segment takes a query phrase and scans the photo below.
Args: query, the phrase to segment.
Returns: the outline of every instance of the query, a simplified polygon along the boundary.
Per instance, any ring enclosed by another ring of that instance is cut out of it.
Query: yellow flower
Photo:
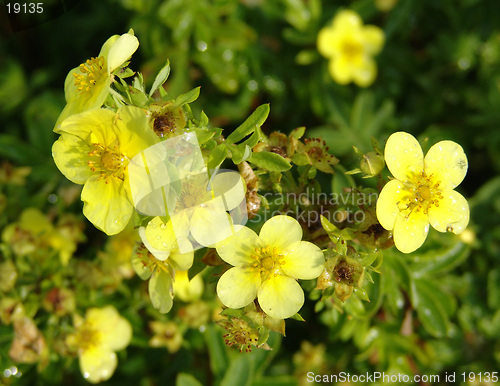
[[[249,228],[243,227],[233,236],[220,243],[217,247],[217,251],[222,259],[234,266],[222,275],[217,286],[218,297],[225,306],[231,308],[241,308],[247,306],[257,297],[262,310],[271,317],[279,319],[284,319],[292,316],[299,311],[304,302],[304,293],[296,279],[313,279],[318,277],[324,269],[324,261],[323,254],[319,248],[310,242],[301,241],[302,237],[302,228],[296,220],[287,216],[274,216],[263,225],[259,235]]]
[[[88,110],[101,107],[109,93],[109,87],[113,79],[112,73],[126,62],[137,49],[139,45],[138,39],[133,34],[133,30],[128,31],[130,32],[120,36],[116,35],[112,36],[104,43],[98,56],[87,60],[69,72],[65,81],[65,96],[67,104],[57,120],[54,131],[60,133],[60,127],[65,118],[78,113]]]
[[[393,235],[396,248],[405,253],[413,252],[421,246],[426,239],[429,228],[429,224],[440,232],[450,231],[456,234],[461,233],[466,227],[469,221],[469,205],[463,196],[453,190],[465,177],[468,166],[467,158],[461,146],[451,141],[442,141],[431,147],[424,158],[422,150],[417,140],[410,134],[403,132],[398,132],[390,135],[385,148],[385,160],[388,167],[395,179],[386,184],[382,190],[378,199],[376,211],[379,222],[386,230],[393,230]]]
[[[156,143],[159,139],[149,127],[147,115],[140,108],[129,106],[120,108],[116,113],[109,110],[101,109],[95,109],[72,116],[65,120],[60,129],[63,135],[53,144],[52,153],[55,162],[60,171],[71,181],[77,184],[85,184],[80,197],[84,203],[83,213],[95,226],[109,235],[117,234],[125,228],[133,212],[133,206],[130,195],[127,168],[130,159],[140,151]]]
[[[188,275],[188,271],[177,271],[175,274],[175,280],[173,285],[175,296],[185,302],[192,302],[198,300],[202,296],[204,288],[203,280],[200,274],[196,275],[190,281]]]
[[[234,234],[232,222],[242,224],[246,222],[245,184],[239,173],[231,170],[221,170],[209,176],[195,133],[191,132],[165,140],[137,154],[130,163],[128,170],[132,195],[136,210],[141,214],[170,218],[178,238],[188,238],[193,244],[189,244],[190,250],[212,245]],[[180,251],[184,253],[190,251],[184,248],[184,243],[179,243]]]
[[[372,56],[379,53],[384,43],[385,38],[383,32],[380,28],[371,25],[363,26],[362,20],[356,12],[349,10],[342,10],[336,15],[331,26],[327,26],[319,31],[317,43],[319,52],[324,56],[330,59],[329,66],[329,71],[333,79],[340,84],[347,84],[353,81],[360,87],[366,87],[372,84],[377,74],[377,66]]]
[[[173,288],[174,277],[176,272],[188,270],[192,266],[194,257],[194,251],[188,239],[182,236],[178,237],[176,232],[180,231],[181,236],[187,233],[188,222],[184,224],[184,229],[180,229],[175,231],[171,221],[165,222],[159,217],[155,217],[149,222],[147,227],[143,227],[139,228],[139,234],[143,243],[136,251],[132,260],[132,264],[137,274],[144,280],[149,279],[148,290],[152,304],[161,313],[167,313],[172,309],[174,295]],[[185,253],[181,253],[179,245],[183,245],[183,248],[190,252]]]
[[[132,335],[132,329],[130,324],[125,318],[121,317],[115,308],[111,306],[107,306],[103,308],[91,308],[87,310],[85,320],[76,320],[76,332],[68,336],[67,341],[68,345],[78,349],[80,369],[84,378],[91,383],[98,383],[109,379],[113,374],[117,365],[117,357],[115,352],[124,349],[130,342]]]

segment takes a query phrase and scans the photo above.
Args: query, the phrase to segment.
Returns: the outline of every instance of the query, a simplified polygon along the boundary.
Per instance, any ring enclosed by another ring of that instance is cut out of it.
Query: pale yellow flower
[[[335,17],[332,24],[320,30],[317,42],[319,52],[324,56],[330,59],[329,66],[329,71],[333,79],[338,83],[343,85],[354,81],[359,87],[366,87],[372,84],[376,77],[377,73],[377,67],[375,62],[373,56],[379,53],[383,46],[385,38],[382,30],[376,26],[368,25],[364,26],[361,18],[356,12],[349,10],[342,10]]]
[[[69,72],[65,81],[65,96],[67,104],[57,120],[54,131],[59,133],[60,126],[64,119],[72,115],[88,110],[101,107],[105,101],[109,93],[109,87],[113,80],[112,73],[126,62],[137,49],[139,45],[138,39],[133,34],[133,29],[128,32],[120,36],[116,34],[107,40],[102,47],[98,56],[87,60]]]
[[[60,171],[71,181],[77,184],[85,184],[80,197],[84,203],[83,213],[95,226],[109,235],[117,234],[125,228],[134,210],[129,185],[127,167],[130,160],[140,151],[158,142],[158,138],[150,128],[148,118],[142,109],[132,106],[126,106],[119,109],[116,113],[105,109],[95,109],[71,116],[64,121],[60,128],[62,135],[53,145],[52,154],[55,162]]]
[[[130,342],[132,335],[132,328],[129,322],[125,318],[121,317],[115,308],[111,306],[107,306],[102,308],[91,308],[87,310],[85,320],[76,320],[76,332],[68,336],[67,341],[68,345],[77,349],[79,358],[80,369],[84,378],[91,383],[98,383],[109,379],[113,374],[117,365],[117,357],[115,352],[124,349]]]
[[[247,227],[241,227],[235,235],[225,240],[217,245],[217,252],[223,260],[234,266],[222,275],[217,285],[217,294],[222,303],[228,308],[241,308],[247,306],[257,297],[262,310],[271,317],[278,319],[284,319],[292,316],[298,312],[304,303],[304,293],[296,279],[316,279],[322,272],[324,268],[324,258],[320,248],[310,242],[302,241],[302,229],[299,223],[291,217],[279,215],[272,218],[263,225],[259,235]]]
[[[460,184],[466,175],[468,164],[466,156],[461,146],[451,141],[441,141],[431,147],[424,158],[422,150],[417,140],[410,134],[403,132],[398,132],[390,135],[385,148],[385,161],[389,169],[395,178],[385,185],[378,198],[376,211],[379,222],[386,230],[392,230],[396,248],[405,253],[413,252],[421,246],[426,239],[430,225],[440,232],[450,231],[459,235],[467,226],[469,221],[469,207],[465,198],[453,189]]]

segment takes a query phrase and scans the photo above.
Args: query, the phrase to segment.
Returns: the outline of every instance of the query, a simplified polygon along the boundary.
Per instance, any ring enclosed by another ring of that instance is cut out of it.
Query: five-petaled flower
[[[113,72],[124,64],[132,55],[137,49],[139,45],[138,39],[133,34],[133,29],[128,32],[120,36],[116,34],[107,40],[102,47],[98,56],[87,60],[69,72],[65,81],[65,96],[67,104],[60,115],[56,123],[54,131],[60,133],[60,126],[65,118],[84,111],[100,107],[105,101],[109,93],[109,87],[113,79]]]
[[[429,228],[429,224],[440,232],[450,231],[456,234],[461,233],[466,227],[469,221],[469,206],[464,197],[452,189],[460,184],[466,175],[468,164],[466,156],[461,146],[452,141],[441,141],[431,147],[424,158],[422,150],[417,140],[410,134],[403,132],[398,132],[390,135],[385,148],[385,161],[390,171],[395,178],[385,185],[378,199],[376,211],[379,222],[386,230],[392,230],[396,248],[405,253],[413,252],[421,246],[426,239]]]
[[[216,249],[222,259],[234,266],[222,275],[217,286],[218,297],[225,306],[231,308],[241,308],[247,306],[257,297],[261,308],[265,313],[274,318],[283,319],[290,317],[297,313],[304,303],[304,293],[296,279],[315,279],[321,274],[324,268],[324,258],[321,249],[310,242],[302,241],[302,228],[296,220],[288,216],[279,215],[272,218],[263,225],[259,235],[247,227],[240,228],[235,235],[219,243]]]
[[[109,379],[113,374],[117,365],[117,357],[115,352],[124,349],[130,342],[132,335],[132,329],[130,323],[124,318],[120,316],[116,309],[112,306],[108,306],[101,308],[92,308],[88,309],[84,320],[80,317],[75,320],[76,331],[67,337],[67,345],[77,350],[79,358],[80,369],[85,379],[92,383],[98,383]]]
[[[375,26],[369,25],[363,26],[362,20],[356,12],[349,10],[342,10],[336,15],[331,26],[324,27],[319,33],[317,43],[319,52],[324,56],[330,59],[329,66],[329,71],[333,79],[338,83],[343,85],[354,81],[359,87],[366,87],[372,84],[376,77],[377,71],[376,63],[372,57],[380,52],[384,43],[385,38],[382,30]]]
[[[131,106],[121,107],[116,113],[109,110],[101,109],[95,109],[71,116],[64,121],[60,128],[62,135],[54,144],[52,149],[54,161],[61,172],[71,181],[77,184],[85,184],[80,198],[84,201],[83,213],[95,226],[109,235],[117,234],[125,228],[133,212],[133,208],[128,180],[127,166],[130,159],[140,151],[158,142],[158,138],[150,128],[146,114],[139,108]]]

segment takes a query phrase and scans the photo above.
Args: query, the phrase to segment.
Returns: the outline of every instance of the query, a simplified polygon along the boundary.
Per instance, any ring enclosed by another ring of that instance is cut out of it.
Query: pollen
[[[100,82],[103,77],[107,76],[106,67],[106,62],[103,56],[89,59],[84,63],[80,64],[78,69],[80,73],[76,72],[72,73],[75,79],[75,86],[78,91],[82,94],[86,94],[91,92],[95,88],[96,84]]]
[[[110,176],[113,176],[123,180],[124,179],[125,169],[128,163],[128,158],[120,152],[116,146],[107,147],[97,143],[93,143],[93,149],[88,154],[90,159],[87,163],[91,171],[100,173],[102,178],[106,179]]]
[[[261,277],[261,280],[265,280],[271,276],[277,276],[282,274],[281,266],[285,264],[284,255],[278,253],[277,248],[266,246],[268,247],[256,248],[252,256],[254,263],[250,266],[260,273]]]

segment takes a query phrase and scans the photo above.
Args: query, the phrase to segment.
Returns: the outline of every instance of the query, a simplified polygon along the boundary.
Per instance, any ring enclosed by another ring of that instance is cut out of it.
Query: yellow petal
[[[220,196],[197,207],[195,209],[190,220],[190,230],[195,240],[203,246],[211,246],[235,234],[235,232],[230,218],[225,211],[224,207],[224,203]]]
[[[426,175],[433,175],[433,181],[439,180],[441,189],[453,189],[461,183],[467,173],[468,165],[467,158],[461,146],[454,141],[440,141],[431,147],[425,157],[424,162]]]
[[[344,30],[357,29],[362,26],[362,21],[359,15],[355,12],[351,10],[342,10],[336,14],[334,19],[333,26],[335,29],[340,31]]]
[[[124,62],[128,60],[137,49],[139,45],[139,41],[133,34],[125,33],[118,38],[112,45],[109,50],[107,60],[109,73],[113,72],[116,68],[120,67]]]
[[[115,113],[109,110],[97,108],[74,115],[64,120],[60,127],[59,131],[62,133],[68,133],[76,136],[85,141],[89,144],[98,143],[102,145],[108,145],[116,141],[116,136],[113,129],[115,116]]]
[[[261,246],[259,238],[254,231],[246,227],[242,227],[235,235],[217,244],[217,252],[222,259],[233,266],[242,266],[251,264],[254,260],[250,256],[255,253],[255,249]]]
[[[164,261],[168,259],[171,253],[171,249],[167,248],[168,249],[161,250],[154,248],[149,241],[149,240],[146,234],[146,227],[140,227],[139,230],[139,235],[141,239],[142,242],[148,251],[152,253],[155,258],[161,261]],[[141,278],[146,279],[147,279],[147,277],[143,278],[141,274]],[[146,274],[143,275],[146,276]]]
[[[387,230],[393,230],[396,219],[400,212],[397,203],[403,200],[408,193],[403,189],[404,185],[398,180],[392,180],[384,186],[377,200],[376,209],[377,218],[381,225]]]
[[[86,311],[86,319],[101,333],[100,345],[115,351],[122,350],[129,345],[132,335],[132,328],[127,319],[123,318],[113,306],[108,306],[101,308],[92,308]]]
[[[182,271],[188,270],[192,266],[194,257],[194,252],[190,243],[189,247],[191,250],[191,252],[181,253],[178,248],[173,249],[170,254],[169,258],[169,262],[173,267],[177,272],[177,270]],[[189,241],[185,240],[186,243],[189,243]]]
[[[88,163],[89,158],[88,154],[92,149],[87,142],[71,134],[64,133],[52,146],[52,154],[55,163],[58,168],[65,177],[72,182],[78,184],[83,184],[95,173],[90,170]]]
[[[84,203],[83,214],[98,228],[108,235],[113,235],[119,233],[125,228],[129,221],[133,211],[133,207],[128,197],[125,182],[115,177],[110,177],[105,180],[93,175],[86,183],[82,191],[81,198]]]
[[[374,81],[376,77],[377,73],[377,69],[375,61],[369,57],[363,57],[356,65],[353,69],[353,79],[356,84],[361,87],[367,87],[371,85]]]
[[[467,226],[469,221],[469,207],[465,198],[458,192],[451,190],[446,190],[441,193],[444,198],[439,200],[439,206],[433,205],[430,207],[428,212],[430,224],[437,230],[441,232],[451,231],[456,234],[460,234]]]
[[[404,253],[411,253],[420,247],[426,239],[429,228],[429,221],[428,216],[421,211],[416,211],[414,210],[408,218],[401,215],[397,217],[394,227],[393,235],[396,248]]]
[[[227,170],[229,171],[220,172],[211,179],[212,187],[215,195],[223,197],[223,199],[225,210],[229,211],[240,205],[245,198],[245,183],[238,172]]]
[[[423,172],[424,168],[424,162],[423,153],[420,145],[416,139],[411,134],[404,132],[396,132],[390,136],[386,143],[384,156],[387,166],[394,177],[401,181],[405,181],[412,178],[416,174]]]
[[[301,241],[302,237],[302,229],[297,220],[289,216],[279,215],[280,216],[275,216],[268,220],[262,227],[259,236],[260,239],[265,246],[275,247],[282,251],[285,251],[294,243]]]
[[[283,260],[284,263],[281,267],[284,273],[292,278],[308,280],[316,278],[323,272],[325,260],[320,248],[309,242],[301,241],[290,247],[289,251],[285,253],[285,256]]]
[[[371,55],[375,55],[379,53],[383,46],[385,38],[383,31],[377,26],[368,25],[363,27],[364,45],[367,53]]]
[[[304,293],[297,281],[289,277],[281,275],[270,276],[270,278],[262,283],[258,292],[258,301],[263,311],[270,316],[277,319],[284,319],[292,316],[298,312],[304,303]]]
[[[326,27],[321,29],[318,35],[317,42],[318,52],[319,50],[320,54],[326,57],[331,57],[335,55],[337,50],[335,44],[334,44],[336,37],[335,31],[330,27]]]
[[[338,83],[342,85],[347,84],[352,81],[353,76],[353,72],[352,63],[344,56],[340,56],[336,58],[331,60],[330,59],[328,66],[329,72],[333,80]]]
[[[190,280],[189,280],[187,271],[176,271],[175,275],[174,286],[174,291],[175,297],[180,299],[185,302],[190,302],[195,301],[199,299],[203,293],[204,285],[202,277],[199,274],[195,276]]]
[[[261,283],[260,274],[254,270],[249,268],[235,267],[230,269],[222,275],[217,284],[217,294],[221,302],[227,307],[236,309],[244,307],[251,303],[256,298],[258,289]]]
[[[79,358],[80,369],[84,378],[91,383],[98,383],[109,379],[113,374],[117,365],[117,358],[115,353],[111,350],[98,347],[93,347],[84,351],[83,351]]]
[[[149,280],[148,289],[151,301],[155,309],[156,309],[161,313],[167,313],[171,310],[173,303],[173,281],[170,272],[167,272],[162,269],[157,268]]]
[[[159,140],[155,133],[150,128],[148,118],[144,110],[134,106],[124,106],[117,111],[115,119],[115,124],[113,127],[120,144],[120,151],[125,155],[130,158],[134,157],[138,152],[156,144]]]

